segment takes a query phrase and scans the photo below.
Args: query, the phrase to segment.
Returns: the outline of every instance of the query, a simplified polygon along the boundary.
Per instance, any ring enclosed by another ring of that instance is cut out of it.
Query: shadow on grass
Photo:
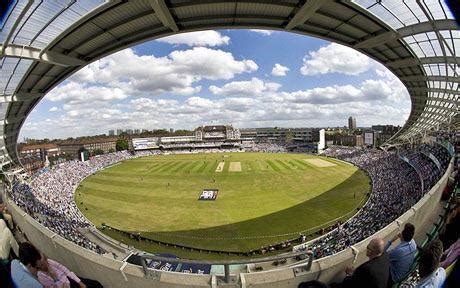
[[[324,227],[336,223],[329,223],[329,225],[321,226],[330,221],[349,213],[346,218],[352,217],[357,207],[363,205],[370,189],[370,179],[363,171],[357,170],[354,174],[338,185],[316,197],[286,209],[256,218],[236,223],[201,229],[162,232],[144,231],[124,231],[130,233],[140,233],[142,237],[163,242],[199,249],[206,249],[224,251],[244,252],[286,240],[298,238],[300,232],[314,233]]]

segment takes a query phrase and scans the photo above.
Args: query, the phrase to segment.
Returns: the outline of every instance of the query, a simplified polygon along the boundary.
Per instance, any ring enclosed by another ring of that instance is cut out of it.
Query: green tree
[[[116,151],[112,148],[111,147],[108,151],[108,153],[112,153]]]
[[[93,151],[94,155],[100,155],[104,154],[104,151],[101,149],[96,149]]]
[[[126,139],[118,139],[116,142],[116,151],[120,151],[127,150],[129,146],[128,144],[128,140]]]

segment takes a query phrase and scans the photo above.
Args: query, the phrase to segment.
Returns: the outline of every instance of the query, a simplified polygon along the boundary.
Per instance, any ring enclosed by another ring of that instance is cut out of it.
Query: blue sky
[[[109,129],[158,129],[162,128],[191,129],[204,124],[215,123],[231,123],[238,128],[275,126],[284,127],[332,127],[346,125],[348,116],[356,116],[358,126],[369,126],[375,124],[387,124],[402,125],[410,113],[410,101],[407,91],[398,79],[386,68],[362,54],[349,48],[315,38],[284,32],[253,30],[218,30],[186,33],[144,43],[119,52],[97,61],[83,68],[46,95],[29,116],[21,132],[21,138],[60,138],[107,133]]]

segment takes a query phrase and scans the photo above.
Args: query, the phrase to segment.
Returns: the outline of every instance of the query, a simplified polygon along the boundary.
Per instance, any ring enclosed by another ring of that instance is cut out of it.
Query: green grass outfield
[[[363,204],[370,189],[369,180],[365,173],[353,166],[333,159],[299,154],[246,153],[223,153],[219,154],[192,154],[155,156],[129,160],[99,172],[85,179],[78,188],[75,194],[76,203],[85,216],[99,227],[103,223],[123,231],[140,232],[143,237],[198,249],[244,252],[284,240],[296,238],[301,231],[310,233],[340,217],[349,217]],[[216,201],[201,201],[197,200],[204,187],[220,189]],[[329,167],[317,167],[305,159],[322,159],[336,165]],[[152,252],[165,249],[153,244],[143,243],[140,248]],[[240,162],[242,172],[232,172],[229,168],[231,162]],[[110,237],[129,242],[122,234],[109,231]],[[222,173],[215,170],[221,161],[225,162]]]

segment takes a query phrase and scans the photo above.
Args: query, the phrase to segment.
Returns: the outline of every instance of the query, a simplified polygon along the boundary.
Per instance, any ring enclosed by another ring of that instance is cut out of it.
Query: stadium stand
[[[430,158],[421,153],[405,151],[401,154],[401,158],[395,153],[389,153],[379,150],[372,150],[352,148],[339,148],[326,151],[326,155],[352,163],[367,172],[372,181],[372,193],[367,203],[352,219],[341,225],[335,231],[307,247],[315,252],[315,259],[336,253],[373,234],[394,220],[406,211],[420,199],[444,173],[438,169]],[[83,236],[80,231],[91,226],[78,209],[73,200],[73,194],[76,188],[83,179],[105,167],[115,164],[120,161],[137,157],[141,155],[157,155],[161,152],[142,151],[133,155],[127,152],[118,152],[110,154],[100,155],[86,162],[72,161],[60,164],[57,167],[37,175],[30,185],[16,181],[13,185],[11,197],[17,204],[51,230],[82,246],[93,250],[101,254],[106,252]],[[435,150],[446,168],[445,159],[449,158],[446,148],[438,149],[431,145],[425,145],[423,149],[430,151]],[[277,144],[268,145],[264,143],[257,151],[280,151]],[[419,176],[422,177],[424,190],[422,194]],[[271,247],[264,247],[258,252],[269,251]]]
[[[422,178],[428,185],[438,181],[444,170],[440,170],[429,155],[436,157],[442,167],[446,167],[445,159],[449,159],[447,148],[434,145],[422,145],[414,150],[402,150],[401,156],[394,152],[385,152],[380,150],[343,147],[332,148],[326,151],[327,156],[349,162],[365,170],[371,178],[373,190],[367,203],[355,216],[345,223],[340,223],[334,230],[317,240],[305,244],[302,248],[311,249],[317,259],[337,253],[352,246],[383,228],[409,209],[425,194],[421,191],[420,171],[430,171],[435,173],[428,178]],[[98,253],[106,253],[98,245],[87,240],[79,231],[92,225],[80,214],[71,198],[77,185],[86,177],[106,167],[127,159],[152,155],[160,155],[161,151],[151,150],[134,153],[119,152],[97,156],[85,162],[71,161],[60,164],[55,168],[37,173],[30,184],[14,179],[11,196],[14,201],[38,221],[53,231],[81,246],[92,250]],[[263,144],[260,149],[271,149],[279,146]],[[425,186],[425,192],[429,190],[430,186]],[[269,252],[270,247],[262,248]],[[55,183],[66,183],[59,186]],[[182,152],[190,153],[188,149]]]

